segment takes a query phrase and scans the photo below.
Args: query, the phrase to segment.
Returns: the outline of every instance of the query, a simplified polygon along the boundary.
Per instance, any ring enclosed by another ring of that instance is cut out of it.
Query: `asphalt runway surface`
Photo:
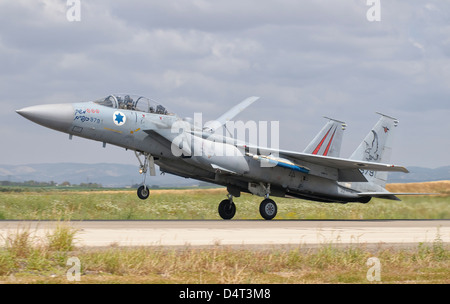
[[[150,220],[146,221],[74,221],[68,222],[46,221],[0,221],[0,241],[5,237],[27,228],[37,240],[44,237],[59,225],[69,225],[77,230],[75,245],[85,247],[152,246],[156,247],[193,246],[225,246],[249,248],[289,248],[293,247],[308,248],[324,245],[336,245],[340,246],[361,245],[380,247],[400,248],[414,246],[416,249],[419,243],[431,243],[435,242],[450,243],[450,220],[294,220],[274,220],[270,221],[258,220],[204,220],[200,221],[192,220]]]

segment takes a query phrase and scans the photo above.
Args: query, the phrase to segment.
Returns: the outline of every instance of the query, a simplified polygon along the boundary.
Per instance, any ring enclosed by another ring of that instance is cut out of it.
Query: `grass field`
[[[110,220],[174,219],[220,219],[217,210],[219,202],[227,197],[225,188],[213,189],[157,190],[152,190],[149,199],[143,201],[137,198],[135,190],[121,190],[71,191],[32,189],[26,189],[22,192],[10,191],[0,192],[0,219],[21,220],[93,220],[97,219]],[[446,219],[450,218],[450,181],[432,183],[389,185],[391,191],[400,192],[443,193],[437,196],[401,196],[402,201],[396,201],[373,199],[368,204],[350,203],[346,204],[320,203],[295,199],[274,198],[278,206],[278,214],[276,219]],[[240,198],[235,198],[237,209],[235,219],[260,219],[259,211],[260,197],[243,193]]]
[[[66,278],[68,257],[76,256],[82,262],[82,283],[369,283],[366,277],[368,258],[375,256],[382,262],[381,283],[450,283],[450,269],[448,244],[443,243],[437,235],[433,244],[420,244],[408,250],[390,249],[369,250],[362,245],[349,248],[338,248],[328,243],[315,250],[293,249],[288,250],[276,249],[267,250],[233,249],[221,245],[207,250],[188,247],[181,249],[157,248],[124,248],[112,247],[96,250],[74,247],[73,242],[77,232],[64,225],[64,221],[106,219],[124,220],[129,219],[219,219],[216,206],[226,195],[226,189],[168,190],[154,190],[147,201],[140,201],[133,190],[64,191],[52,189],[23,189],[19,191],[0,191],[0,219],[27,220],[58,220],[62,222],[61,227],[37,242],[32,233],[26,229],[11,235],[0,235],[0,283],[69,283]],[[388,185],[391,192],[438,192],[442,194],[437,196],[403,196],[401,202],[375,199],[367,204],[327,204],[287,199],[276,199],[279,209],[276,219],[450,219],[450,181],[423,184],[407,185]],[[261,219],[258,209],[261,198],[244,194],[236,200],[237,210],[236,219]]]

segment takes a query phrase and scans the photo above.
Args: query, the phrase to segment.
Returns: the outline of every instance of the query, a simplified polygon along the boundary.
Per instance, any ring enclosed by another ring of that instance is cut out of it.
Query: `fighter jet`
[[[263,197],[259,210],[262,217],[268,221],[277,215],[277,205],[271,197],[288,197],[328,203],[346,203],[351,202],[368,203],[372,197],[394,200],[399,200],[396,195],[405,193],[391,193],[385,189],[388,172],[409,172],[405,167],[389,164],[392,136],[398,125],[397,119],[380,113],[379,120],[348,159],[340,157],[342,138],[346,123],[328,117],[325,125],[302,152],[284,150],[272,146],[255,144],[239,137],[228,128],[233,118],[259,98],[255,97],[247,98],[213,121],[200,125],[191,119],[179,117],[154,100],[145,97],[126,94],[114,94],[89,102],[30,106],[15,112],[40,125],[69,134],[70,140],[75,135],[107,144],[115,145],[134,152],[139,162],[139,172],[143,174],[142,185],[136,190],[139,199],[148,199],[150,191],[145,182],[147,173],[155,176],[155,165],[159,166],[161,172],[226,186],[228,197],[219,203],[218,212],[222,219],[232,219],[236,212],[235,198],[245,192]]]

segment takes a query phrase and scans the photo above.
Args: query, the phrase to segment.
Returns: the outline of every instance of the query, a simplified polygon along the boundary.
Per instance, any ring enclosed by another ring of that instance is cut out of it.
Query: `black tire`
[[[266,199],[262,201],[260,205],[260,213],[262,217],[266,220],[270,220],[272,219],[276,216],[277,212],[277,206],[275,202],[273,200],[269,199]]]
[[[363,197],[359,199],[359,202],[365,204],[371,201],[371,197]]]
[[[149,196],[150,192],[148,187],[144,185],[143,185],[138,188],[137,193],[138,197],[143,200],[147,199]]]
[[[227,199],[226,199],[222,201],[221,201],[218,208],[219,215],[220,215],[222,219],[227,220],[229,220],[233,218],[236,212],[236,208],[235,203]]]

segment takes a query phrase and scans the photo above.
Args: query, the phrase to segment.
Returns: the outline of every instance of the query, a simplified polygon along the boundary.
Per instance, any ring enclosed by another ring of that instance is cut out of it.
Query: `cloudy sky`
[[[1,139],[0,164],[71,162],[95,163],[99,162],[136,163],[133,153],[110,145],[105,149],[98,143],[75,137],[70,142],[68,135],[38,126],[16,114],[15,109],[38,104],[89,101],[117,92],[141,94],[157,100],[183,118],[202,111],[204,119],[213,119],[248,96],[261,96],[259,100],[237,118],[244,120],[280,121],[280,147],[301,152],[325,122],[323,115],[345,121],[348,125],[344,135],[342,156],[349,156],[377,120],[376,111],[397,117],[400,122],[391,161],[401,165],[432,167],[449,165],[450,135],[450,1],[381,0],[380,21],[368,22],[367,12],[371,7],[366,0],[263,0],[223,0],[217,1],[195,0],[164,1],[80,0],[80,21],[69,22],[67,13],[71,8],[65,0],[0,0],[0,133]]]

